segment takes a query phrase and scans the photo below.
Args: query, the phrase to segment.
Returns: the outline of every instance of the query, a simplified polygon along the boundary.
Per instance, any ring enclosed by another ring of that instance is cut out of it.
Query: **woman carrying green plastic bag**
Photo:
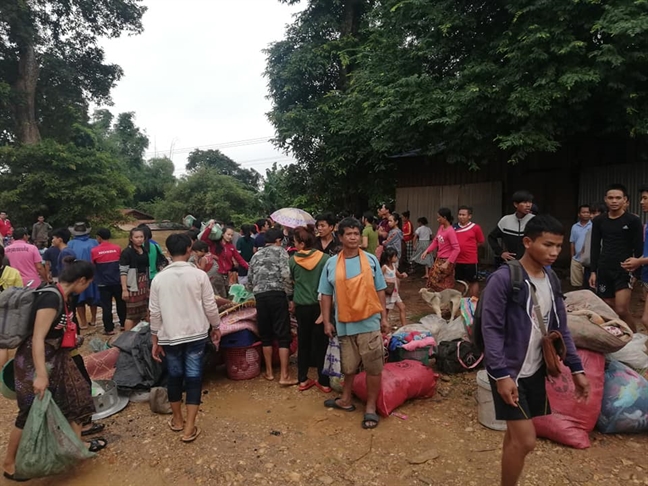
[[[34,302],[35,317],[32,336],[28,338],[18,347],[14,360],[16,395],[19,412],[9,439],[3,472],[5,478],[18,481],[65,470],[74,462],[88,454],[77,450],[81,439],[82,422],[95,412],[89,383],[84,379],[69,352],[76,343],[76,329],[72,319],[74,308],[66,304],[73,293],[79,294],[89,286],[94,276],[94,268],[91,263],[66,256],[63,269],[59,277],[58,292],[42,292]],[[107,446],[107,440],[97,437],[84,446],[93,453]],[[72,443],[70,431],[60,428],[61,417],[65,419],[79,443]],[[51,456],[54,452],[63,453],[65,458]],[[40,460],[34,459],[34,454],[43,455]],[[17,471],[18,462],[22,468]],[[20,458],[16,460],[20,448]],[[44,446],[49,448],[45,454]],[[58,415],[54,407],[58,408]]]
[[[62,473],[71,468],[79,461],[90,458],[95,456],[82,441],[72,428],[60,410],[54,402],[50,391],[46,389],[43,399],[37,398],[33,403],[22,434],[16,458],[16,467],[15,478],[33,478],[50,476]]]

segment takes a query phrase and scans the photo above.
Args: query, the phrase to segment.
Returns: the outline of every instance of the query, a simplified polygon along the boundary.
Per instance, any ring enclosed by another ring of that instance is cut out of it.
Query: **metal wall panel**
[[[406,210],[410,211],[412,220],[415,227],[417,218],[424,216],[428,219],[433,230],[437,229],[436,215],[439,208],[448,207],[456,218],[459,205],[467,205],[473,207],[473,221],[480,225],[486,237],[491,230],[495,227],[502,215],[501,211],[502,203],[502,183],[498,181],[481,183],[460,185],[416,187],[399,187],[396,191],[396,211],[400,213]],[[480,252],[480,262],[488,264],[493,263],[493,254],[487,243]]]
[[[640,195],[638,192],[639,186],[648,185],[648,163],[640,163],[628,164],[611,165],[596,167],[588,167],[581,171],[580,175],[579,194],[579,199],[580,203],[590,203],[603,202],[606,190],[609,185],[613,183],[619,183],[624,185],[628,188],[631,206],[630,207],[630,212],[640,215],[645,222],[646,216],[642,213],[640,205]]]

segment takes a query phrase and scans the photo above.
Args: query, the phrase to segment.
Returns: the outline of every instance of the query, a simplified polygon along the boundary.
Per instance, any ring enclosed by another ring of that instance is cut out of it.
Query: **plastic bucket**
[[[477,393],[478,411],[478,421],[484,426],[490,429],[500,431],[505,431],[507,427],[505,421],[497,420],[495,417],[495,410],[491,388],[487,373],[484,369],[477,372],[477,381],[478,389]]]
[[[15,385],[14,364],[14,360],[10,359],[4,366],[0,374],[0,393],[6,398],[12,400],[16,399]]]

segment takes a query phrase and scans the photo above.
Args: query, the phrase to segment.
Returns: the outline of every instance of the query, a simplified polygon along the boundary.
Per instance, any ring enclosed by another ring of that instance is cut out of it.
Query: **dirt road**
[[[108,448],[67,476],[32,481],[27,484],[57,486],[231,485],[395,485],[492,486],[498,484],[499,457],[502,433],[486,429],[477,422],[475,374],[455,376],[439,382],[439,392],[434,398],[409,402],[398,410],[408,419],[391,417],[383,420],[375,431],[361,430],[362,408],[353,413],[328,410],[322,406],[326,396],[314,388],[303,393],[267,382],[261,378],[245,382],[228,381],[223,369],[215,369],[207,375],[199,421],[203,433],[194,444],[184,444],[166,425],[169,416],[152,415],[147,404],[130,404],[124,411],[105,420]],[[605,436],[594,432],[591,450],[577,451],[543,440],[529,459],[521,485],[610,485],[648,484],[648,465],[645,459],[648,436]],[[403,285],[410,318],[429,312],[416,293],[422,280],[412,280]],[[0,442],[5,444],[15,416],[15,404],[1,398],[0,405],[3,426],[0,430]]]

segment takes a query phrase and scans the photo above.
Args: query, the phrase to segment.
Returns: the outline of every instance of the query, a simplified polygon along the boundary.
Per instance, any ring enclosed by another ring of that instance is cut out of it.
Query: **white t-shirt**
[[[415,233],[419,240],[425,240],[430,241],[432,237],[433,233],[431,229],[427,226],[424,225],[419,227],[415,230]]]
[[[532,321],[532,330],[526,356],[522,368],[517,378],[527,378],[534,375],[540,368],[543,364],[543,359],[541,343],[543,335],[541,330],[537,322],[534,310]],[[548,327],[550,313],[552,309],[551,289],[548,277],[546,275],[541,278],[530,277],[531,282],[533,283],[545,326]]]

